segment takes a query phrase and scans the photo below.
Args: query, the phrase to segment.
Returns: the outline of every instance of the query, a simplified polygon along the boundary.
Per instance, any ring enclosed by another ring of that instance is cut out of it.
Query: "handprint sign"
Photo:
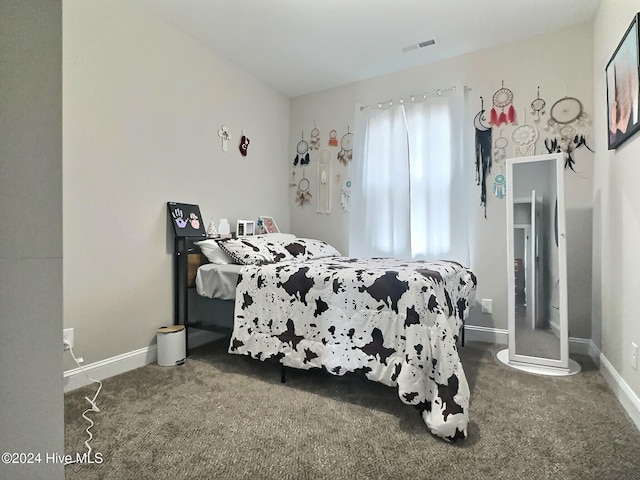
[[[198,217],[195,213],[191,212],[189,216],[191,224],[192,227],[197,230],[200,226],[200,222]]]
[[[206,237],[205,229],[202,221],[199,206],[195,204],[191,204],[171,202],[167,202],[169,218],[173,226],[174,233],[176,237]]]
[[[181,209],[177,208],[176,208],[171,212],[175,223],[178,228],[182,228],[186,227],[187,223],[187,222],[183,217],[183,213]]]

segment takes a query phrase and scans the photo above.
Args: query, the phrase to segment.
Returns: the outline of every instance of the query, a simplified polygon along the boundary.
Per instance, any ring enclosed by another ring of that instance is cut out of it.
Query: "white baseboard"
[[[489,327],[485,327],[472,325],[465,325],[465,341],[476,341],[486,343],[492,343],[500,345],[508,345],[508,330]],[[569,337],[569,353],[587,355],[591,357],[598,366],[600,353],[592,340],[575,337]]]
[[[64,392],[68,392],[93,383],[87,376],[97,380],[103,380],[152,363],[157,362],[157,349],[156,344],[113,357],[84,366],[84,370],[77,368],[65,371],[63,376]],[[636,425],[640,430],[640,399],[622,378],[608,360],[599,350],[592,340],[570,337],[570,353],[589,355],[600,368],[600,372],[606,380],[625,409]],[[506,345],[508,340],[508,331],[503,329],[465,325],[465,341],[474,341]],[[191,349],[221,338],[221,335],[201,330],[197,330],[189,334],[189,343]]]
[[[472,325],[464,325],[465,341],[476,341],[486,343],[490,343],[502,345],[508,345],[508,330],[489,327],[485,327]]]
[[[603,376],[624,408],[635,424],[640,431],[640,399],[619,374],[604,355],[600,353],[600,371]]]
[[[64,393],[68,392],[93,383],[88,377],[97,380],[103,380],[141,367],[157,361],[157,345],[150,345],[152,346],[142,348],[90,364],[84,365],[82,369],[78,367],[64,372],[63,377]],[[195,348],[218,339],[222,337],[222,335],[202,330],[196,330],[189,333],[189,348]]]

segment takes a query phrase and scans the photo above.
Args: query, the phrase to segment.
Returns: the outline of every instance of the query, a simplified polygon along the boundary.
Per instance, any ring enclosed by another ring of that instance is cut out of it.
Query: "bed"
[[[284,366],[301,369],[321,368],[336,376],[352,372],[364,375],[369,379],[396,388],[401,401],[416,408],[432,433],[447,440],[466,438],[468,418],[469,389],[459,357],[456,344],[466,314],[475,294],[476,278],[469,269],[453,261],[404,261],[387,258],[358,259],[343,257],[330,245],[314,239],[284,238],[275,239],[267,236],[214,242],[176,241],[177,279],[177,321],[188,326],[230,334],[229,353],[249,356],[261,361],[272,360]],[[226,254],[226,263],[214,263],[221,254],[211,255],[211,248]],[[219,286],[235,282],[235,290]],[[213,285],[217,292],[205,289],[204,284]]]

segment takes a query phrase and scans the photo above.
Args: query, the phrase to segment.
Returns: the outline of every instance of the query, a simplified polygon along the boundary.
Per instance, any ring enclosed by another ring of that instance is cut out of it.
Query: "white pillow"
[[[213,239],[201,240],[203,241],[194,242],[194,244],[198,246],[202,252],[211,263],[216,264],[230,264],[235,263],[231,257],[219,247],[217,240]]]

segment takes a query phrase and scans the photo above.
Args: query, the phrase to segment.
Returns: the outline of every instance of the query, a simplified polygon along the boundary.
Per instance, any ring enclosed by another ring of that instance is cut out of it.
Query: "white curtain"
[[[468,265],[469,261],[464,160],[464,92],[460,86],[455,91],[432,96],[420,102],[400,104],[387,108],[357,108],[352,168],[349,255],[361,257],[381,256],[430,260],[449,259]]]

